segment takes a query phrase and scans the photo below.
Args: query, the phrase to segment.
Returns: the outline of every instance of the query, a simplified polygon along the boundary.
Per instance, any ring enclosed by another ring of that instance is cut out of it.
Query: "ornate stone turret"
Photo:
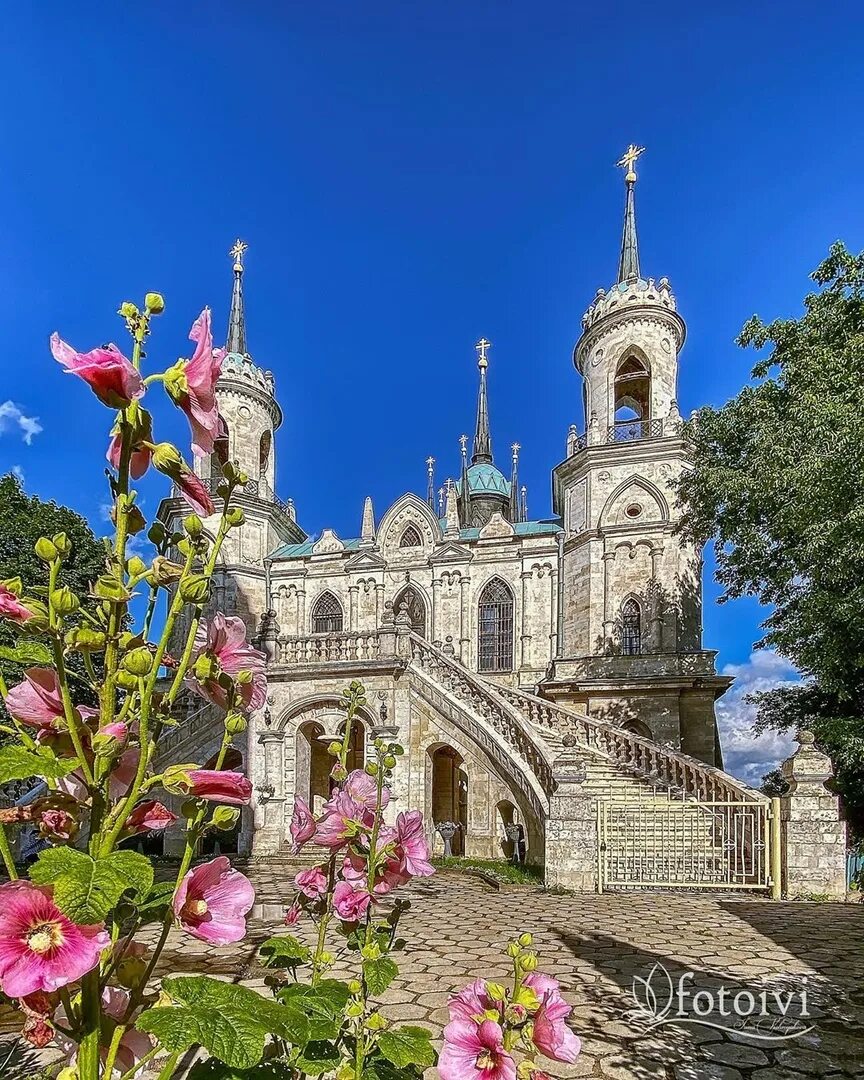
[[[487,378],[488,360],[487,353],[492,344],[484,338],[475,345],[478,355],[479,385],[476,422],[471,465],[467,466],[466,439],[462,438],[462,475],[458,487],[460,520],[466,525],[481,528],[498,512],[506,518],[510,518],[511,485],[501,471],[494,466],[489,416]]]

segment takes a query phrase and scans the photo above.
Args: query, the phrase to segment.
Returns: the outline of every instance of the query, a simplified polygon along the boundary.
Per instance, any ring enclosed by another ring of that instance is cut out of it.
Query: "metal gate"
[[[668,888],[769,891],[775,899],[780,897],[780,828],[779,801],[705,801],[678,799],[670,796],[598,801],[598,890],[630,888]]]

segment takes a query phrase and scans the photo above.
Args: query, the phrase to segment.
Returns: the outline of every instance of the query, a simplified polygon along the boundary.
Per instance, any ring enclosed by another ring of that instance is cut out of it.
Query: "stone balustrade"
[[[275,663],[282,665],[296,665],[326,663],[342,661],[374,661],[387,654],[382,653],[381,636],[377,631],[351,631],[327,634],[312,634],[300,636],[278,636],[276,643],[277,649]]]
[[[558,658],[554,660],[553,680],[594,681],[601,682],[608,679],[625,679],[643,676],[673,677],[708,676],[716,674],[715,663],[716,651],[705,650],[689,653],[649,654],[625,655],[621,654],[585,656],[573,658]]]

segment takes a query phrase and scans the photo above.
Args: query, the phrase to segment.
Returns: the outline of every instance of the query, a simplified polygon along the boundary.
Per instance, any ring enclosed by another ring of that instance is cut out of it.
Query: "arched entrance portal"
[[[333,759],[327,754],[327,742],[324,738],[324,728],[316,722],[309,722],[299,727],[297,735],[296,766],[296,792],[305,800],[314,813],[318,813],[329,796],[331,784],[330,775]]]
[[[363,724],[355,718],[352,724],[352,728],[347,759],[347,768],[349,772],[365,768],[365,734]],[[340,727],[340,738],[344,738],[345,727],[344,722]]]
[[[421,637],[426,638],[426,605],[422,595],[413,585],[408,585],[398,596],[394,604],[394,610],[397,615],[401,612],[404,604],[407,609],[412,631]]]
[[[460,826],[451,841],[451,848],[454,855],[462,855],[465,851],[465,837],[467,823],[468,778],[461,755],[452,747],[444,745],[431,752],[432,779],[432,818],[434,826],[441,822],[454,822]]]

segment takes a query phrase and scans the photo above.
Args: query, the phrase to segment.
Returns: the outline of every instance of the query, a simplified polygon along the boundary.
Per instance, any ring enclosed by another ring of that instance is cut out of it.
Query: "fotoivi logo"
[[[630,992],[637,1006],[627,1012],[626,1018],[644,1033],[665,1025],[676,1024],[693,1024],[744,1034],[750,1038],[771,1042],[788,1040],[805,1034],[814,1028],[808,1008],[806,984],[790,989],[786,987],[751,989],[721,984],[699,989],[694,971],[685,971],[675,979],[662,964],[656,963],[646,978],[634,976]]]

